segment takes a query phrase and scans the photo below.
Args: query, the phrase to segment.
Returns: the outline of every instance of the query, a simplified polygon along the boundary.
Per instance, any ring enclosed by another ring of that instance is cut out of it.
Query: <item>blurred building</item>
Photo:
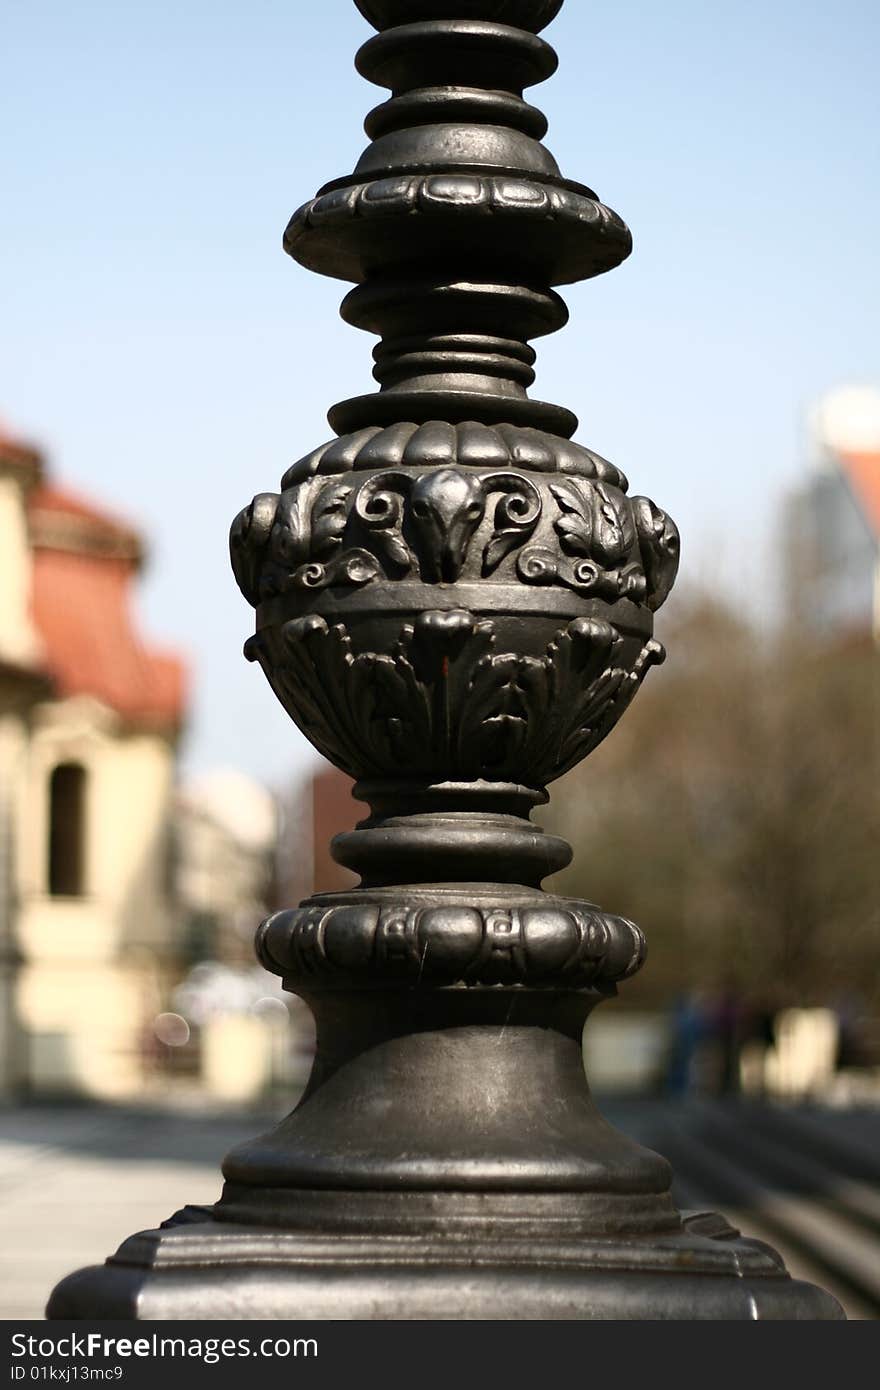
[[[791,611],[798,625],[819,635],[840,638],[868,633],[880,642],[880,389],[865,387],[842,387],[826,395],[811,412],[811,475],[795,497],[789,539],[788,579]]]
[[[316,773],[311,781],[312,827],[312,864],[313,872],[311,892],[339,891],[358,883],[358,875],[334,861],[331,851],[331,841],[336,834],[354,829],[357,823],[370,815],[370,808],[353,797],[353,779],[330,765]]]
[[[103,1097],[130,1096],[140,1087],[144,1034],[170,981],[176,960],[167,832],[177,742],[185,710],[185,668],[179,656],[145,644],[131,618],[131,589],[145,559],[141,537],[131,526],[50,482],[38,452],[0,431],[0,907],[0,1089],[85,1093]]]
[[[254,935],[259,922],[279,906],[278,851],[282,820],[277,800],[265,787],[236,770],[218,770],[188,783],[177,795],[174,818],[174,856],[181,945],[191,968],[172,996],[175,1018],[185,1025],[187,1046],[172,1060],[178,1076],[187,1064],[203,1096],[219,1102],[253,1102],[273,1088],[285,1088],[293,1100],[307,1078],[314,1049],[313,1030],[307,1009],[282,990],[280,979],[261,968],[254,958]],[[299,836],[286,824],[283,835],[299,847]]]
[[[211,960],[230,966],[254,966],[253,936],[260,921],[275,905],[276,853],[278,834],[278,814],[274,797],[260,784],[239,771],[220,769],[187,783],[175,797],[174,824],[174,877],[180,923],[180,947],[191,962]]]
[[[280,896],[285,905],[294,905],[313,893],[343,890],[358,884],[358,876],[332,859],[330,844],[335,835],[352,829],[370,814],[369,806],[353,797],[354,782],[351,777],[324,761],[296,790],[286,809],[287,832],[284,837],[280,866]]]

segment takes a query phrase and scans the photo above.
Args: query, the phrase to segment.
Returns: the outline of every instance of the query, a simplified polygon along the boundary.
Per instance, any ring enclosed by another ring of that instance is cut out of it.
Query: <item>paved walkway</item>
[[[133,1231],[153,1227],[185,1204],[212,1204],[220,1194],[220,1162],[228,1149],[272,1124],[274,1116],[212,1116],[85,1108],[0,1110],[0,1319],[41,1319],[49,1292],[60,1277],[85,1264],[100,1263]]]

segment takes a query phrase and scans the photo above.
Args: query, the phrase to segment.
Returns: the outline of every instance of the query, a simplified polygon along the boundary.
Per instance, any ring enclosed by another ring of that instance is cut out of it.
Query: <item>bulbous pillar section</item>
[[[720,1216],[676,1212],[667,1162],[617,1134],[595,1110],[583,1072],[579,1039],[588,1013],[642,965],[645,941],[635,925],[594,905],[542,892],[541,881],[570,860],[570,847],[529,820],[548,783],[582,760],[610,731],[662,653],[652,622],[676,578],[678,531],[649,499],[631,496],[621,470],[571,438],[578,421],[567,408],[532,398],[536,339],[562,326],[568,314],[556,287],[615,268],[632,249],[626,225],[587,188],[564,177],[545,145],[546,119],[522,94],[555,71],[556,54],[540,35],[562,0],[356,0],[377,32],[356,55],[359,72],[391,93],[365,120],[369,143],[351,175],[330,182],[292,217],[283,244],[304,267],[354,283],[341,308],[346,321],[375,335],[375,391],[335,405],[328,416],[336,436],[290,466],[277,494],[261,493],[233,524],[230,549],[237,582],[257,614],[246,648],[295,722],[327,758],[354,777],[371,816],[333,844],[335,857],[361,874],[360,886],[274,914],[257,932],[260,961],[310,1004],[318,1023],[317,1059],[304,1099],[280,1126],[227,1157],[223,1197],[210,1211],[187,1209],[163,1229],[132,1237],[102,1269],[83,1271],[60,1284],[49,1305],[52,1317],[688,1318],[837,1317],[841,1310],[825,1293],[792,1281],[769,1247],[739,1237]]]

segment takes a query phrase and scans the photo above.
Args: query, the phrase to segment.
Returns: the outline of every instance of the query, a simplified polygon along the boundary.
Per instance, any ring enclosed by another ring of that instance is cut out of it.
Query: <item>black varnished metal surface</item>
[[[675,524],[606,460],[569,439],[578,422],[568,409],[532,399],[536,338],[562,327],[568,314],[554,286],[613,269],[632,249],[628,229],[588,188],[564,178],[542,140],[547,122],[522,93],[555,70],[556,55],[540,34],[562,0],[356,0],[378,32],[357,54],[360,73],[392,92],[366,119],[369,144],[351,175],[335,179],[291,218],[284,248],[305,267],[355,282],[342,307],[347,322],[379,336],[374,373],[379,389],[330,410],[335,439],[306,454],[234,521],[230,543],[235,577],[258,617],[246,648],[295,722],[326,757],[357,779],[371,817],[334,843],[335,857],[361,874],[361,886],[276,913],[257,932],[260,961],[311,1004],[319,1026],[316,1065],[303,1101],[277,1129],[238,1148],[226,1159],[224,1196],[212,1211],[184,1211],[162,1229],[130,1238],[103,1268],[73,1274],[52,1294],[49,1316],[169,1318],[837,1318],[841,1309],[827,1294],[789,1279],[777,1255],[710,1213],[682,1218],[671,1202],[669,1164],[611,1129],[594,1107],[583,1071],[579,1038],[588,1013],[642,965],[645,939],[635,925],[592,904],[544,895],[540,882],[569,860],[569,846],[529,822],[549,783],[583,758],[611,731],[663,650],[652,634],[653,614],[671,591],[679,559]]]

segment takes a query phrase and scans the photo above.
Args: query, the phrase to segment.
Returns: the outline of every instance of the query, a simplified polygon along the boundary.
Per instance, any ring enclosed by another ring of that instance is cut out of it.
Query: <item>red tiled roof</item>
[[[839,456],[843,470],[847,477],[859,505],[875,536],[880,540],[880,452],[841,452]]]
[[[178,655],[144,645],[135,629],[130,610],[130,583],[141,553],[140,539],[133,527],[56,488],[40,487],[32,494],[28,509],[33,545],[33,617],[45,647],[45,664],[59,695],[93,695],[132,723],[148,727],[177,727],[182,722],[186,701],[186,669]]]
[[[47,545],[51,547],[110,554],[139,563],[143,554],[141,539],[136,529],[128,523],[75,494],[53,485],[41,484],[31,494],[28,500],[28,515],[33,542],[36,546]]]

